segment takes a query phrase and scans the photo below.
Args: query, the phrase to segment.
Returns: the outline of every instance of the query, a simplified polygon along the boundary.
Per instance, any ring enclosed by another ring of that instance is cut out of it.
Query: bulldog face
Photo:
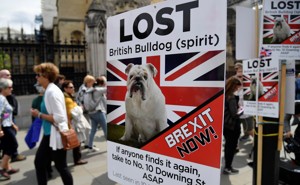
[[[127,80],[127,91],[129,92],[129,96],[131,99],[133,95],[140,95],[142,100],[146,100],[146,96],[148,89],[151,85],[151,83],[157,72],[156,68],[151,64],[141,65],[135,65],[131,63],[126,67],[125,73],[128,75]]]
[[[275,24],[274,22],[275,27],[277,27],[282,28],[284,23],[285,23],[285,20],[283,18],[279,17],[278,16],[275,20]]]
[[[256,77],[252,77],[251,80],[251,85],[256,85],[257,81],[257,78]]]

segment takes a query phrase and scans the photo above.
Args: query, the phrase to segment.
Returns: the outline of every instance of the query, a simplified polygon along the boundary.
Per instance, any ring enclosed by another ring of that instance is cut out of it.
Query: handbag
[[[75,148],[81,145],[80,144],[80,143],[78,139],[76,131],[72,128],[70,124],[68,122],[69,130],[65,131],[64,132],[60,131],[59,132],[61,136],[62,142],[64,149],[65,150],[70,150]],[[56,128],[58,129],[57,126]]]
[[[77,147],[81,144],[80,143],[78,139],[77,134],[73,128],[70,128],[69,130],[62,132],[60,130],[60,133],[62,141],[63,146],[65,150],[69,150]]]
[[[39,140],[41,127],[42,125],[42,120],[38,118],[35,118],[32,124],[31,125],[31,126],[25,137],[25,141],[26,143],[29,148],[30,149],[34,148],[36,145],[36,144]]]

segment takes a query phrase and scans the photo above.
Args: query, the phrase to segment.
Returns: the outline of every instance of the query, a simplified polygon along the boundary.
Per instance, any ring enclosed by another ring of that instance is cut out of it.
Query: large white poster
[[[300,0],[265,0],[263,7],[263,19],[262,40],[263,48],[268,49],[272,51],[272,55],[276,55],[282,59],[300,59]]]
[[[244,103],[244,114],[263,116],[275,118],[278,118],[279,114],[279,91],[280,93],[279,86],[279,62],[277,58],[272,58],[269,57],[261,59],[251,59],[243,61],[243,81]]]
[[[257,57],[256,50],[257,50],[256,45],[256,35],[255,28],[256,30],[255,21],[255,11],[251,8],[241,7],[237,6],[236,9],[236,58],[237,60],[241,60],[253,58]]]
[[[280,63],[286,62],[286,85],[285,92],[286,90],[285,103],[285,113],[292,114],[294,114],[294,108],[295,108],[294,104],[296,95],[295,90],[295,79],[296,75],[295,60],[280,60]]]
[[[107,25],[107,73],[108,83],[107,103],[108,139],[108,172],[109,178],[122,184],[134,184],[138,185],[159,184],[193,185],[198,184],[220,184],[221,155],[225,75],[226,47],[226,19],[227,1],[211,0],[173,0],[163,2],[131,11],[108,18]]]
[[[220,10],[224,7],[216,7],[216,4],[223,4],[223,2],[213,1],[205,2],[205,8],[199,7],[204,1],[199,0],[193,1],[181,1],[182,5],[170,2],[160,3],[135,10],[117,16],[109,17],[108,21],[117,25],[107,27],[107,37],[109,38],[109,42],[107,42],[107,55],[110,60],[124,58],[130,58],[142,55],[146,53],[149,55],[156,55],[164,53],[172,54],[177,53],[196,52],[200,49],[203,51],[217,50],[223,48],[226,44],[226,40],[222,39],[224,26],[226,22],[220,22],[225,19],[217,16],[225,11]],[[171,1],[174,2],[181,2],[179,1]],[[165,3],[167,6],[163,7]]]

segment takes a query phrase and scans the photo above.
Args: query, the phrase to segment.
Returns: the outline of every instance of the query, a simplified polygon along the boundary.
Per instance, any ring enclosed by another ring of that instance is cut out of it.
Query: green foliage
[[[4,52],[2,51],[0,51],[0,69],[9,69],[7,70],[11,69],[11,63],[10,56]]]
[[[127,141],[121,141],[120,139],[123,135],[125,131],[125,126],[112,124],[113,123],[109,123],[107,124],[108,136],[108,140],[118,143],[137,148],[140,148],[142,144],[138,142],[137,143],[137,138]]]
[[[263,38],[263,44],[271,44],[272,38]]]

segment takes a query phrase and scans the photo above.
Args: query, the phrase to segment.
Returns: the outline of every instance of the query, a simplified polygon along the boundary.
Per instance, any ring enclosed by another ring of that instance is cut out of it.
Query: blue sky
[[[0,27],[5,27],[9,26],[12,28],[19,30],[23,27],[24,31],[26,34],[31,33],[33,33],[35,25],[34,21],[35,15],[37,15],[41,14],[41,0],[1,0],[0,7]]]

